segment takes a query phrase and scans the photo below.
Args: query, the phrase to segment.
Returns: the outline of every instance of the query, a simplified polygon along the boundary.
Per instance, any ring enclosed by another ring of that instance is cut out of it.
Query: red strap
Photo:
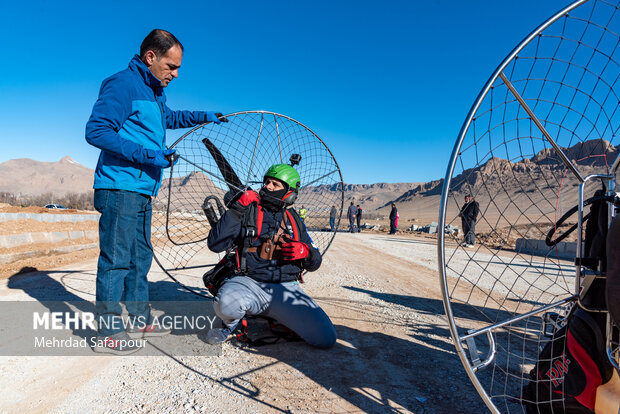
[[[294,219],[294,218],[292,214],[289,210],[285,210],[285,212],[291,225],[293,232],[293,239],[297,241],[301,240],[300,239],[300,229],[298,228],[297,223]],[[303,272],[299,272],[299,281],[300,283],[304,283],[303,278]],[[311,246],[308,248],[312,248]]]
[[[239,270],[240,268],[240,262],[239,255],[240,257],[239,251],[237,248],[235,251],[236,269]]]
[[[301,341],[301,338],[296,333],[285,326],[269,319],[270,318],[266,318],[269,322],[269,326],[272,331],[273,335],[267,336],[253,340],[248,337],[248,322],[246,318],[243,318],[240,323],[241,327],[241,332],[236,335],[236,339],[241,342],[243,342],[252,347],[257,347],[274,344],[283,340],[288,341]],[[260,316],[256,317],[260,319]]]
[[[248,330],[248,324],[247,320],[244,318],[240,320],[241,324],[241,332],[240,332],[235,336],[238,341],[245,342],[249,342],[249,340],[247,336]]]
[[[289,210],[285,210],[285,212],[291,225],[293,232],[293,238],[296,242],[300,240],[299,234],[299,230],[297,227],[291,212]]]
[[[586,378],[586,384],[583,392],[575,397],[578,402],[588,408],[594,411],[596,395],[596,388],[602,384],[602,379],[598,367],[584,348],[577,341],[568,329],[567,340],[567,346],[572,355],[578,360]]]
[[[257,224],[257,232],[255,240],[257,240],[259,237],[261,233],[262,228],[263,216],[263,210],[262,206],[259,205],[257,209],[257,221],[256,226]]]

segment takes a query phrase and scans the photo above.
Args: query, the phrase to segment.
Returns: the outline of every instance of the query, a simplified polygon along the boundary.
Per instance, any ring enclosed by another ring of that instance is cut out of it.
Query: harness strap
[[[247,263],[246,261],[247,251],[252,241],[259,236],[258,227],[258,220],[257,220],[259,211],[261,211],[255,203],[251,203],[245,216],[243,231],[243,240],[241,244],[241,249],[239,257],[239,272],[243,274],[247,273]]]
[[[289,234],[292,234],[294,240],[299,241],[300,239],[300,230],[298,227],[297,222],[295,227],[294,228],[291,224],[294,220],[295,222],[293,215],[289,209],[287,209],[286,211],[285,209],[285,214],[288,219],[287,226],[288,231],[289,229]]]
[[[272,335],[270,335],[255,339],[250,339],[248,336],[248,317],[242,319],[238,327],[239,332],[235,336],[236,340],[253,347],[257,347],[274,344],[282,341],[291,342],[303,341],[295,332],[271,318],[258,316],[253,316],[253,318],[258,318],[267,319]]]
[[[270,260],[274,259],[277,260],[282,259],[281,246],[280,242],[282,235],[286,233],[287,228],[286,217],[283,217],[278,229],[277,233],[273,235],[268,239],[264,240],[260,246],[256,247],[248,247],[245,253],[257,253],[261,259],[266,260]],[[290,232],[287,234],[291,234]]]
[[[240,274],[247,274],[247,253],[260,253],[261,247],[251,247],[251,243],[259,238],[262,228],[263,215],[264,213],[263,208],[259,205],[252,203],[249,207],[244,219],[242,226],[242,240],[238,244],[237,254],[238,270]],[[283,218],[279,226],[278,231],[275,236],[272,236],[272,244],[278,240],[284,233],[292,237],[293,240],[299,241],[301,233],[300,221],[293,212],[289,209],[284,210]],[[301,271],[298,278],[303,283],[302,275]],[[276,250],[279,245],[275,244]]]
[[[248,330],[248,323],[246,318],[242,318],[244,319],[241,319],[239,327],[237,328],[239,331],[235,336],[236,339],[241,342],[246,342],[246,344],[249,340],[247,336]]]

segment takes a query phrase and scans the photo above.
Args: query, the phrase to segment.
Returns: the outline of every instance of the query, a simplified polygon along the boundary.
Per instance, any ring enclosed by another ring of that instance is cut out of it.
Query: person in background
[[[361,231],[361,226],[362,210],[359,204],[357,206],[358,211],[357,212],[357,216],[356,216],[358,232]]]
[[[305,206],[303,206],[299,209],[299,213],[298,214],[301,220],[304,222],[307,214],[307,209],[306,211]]]
[[[338,213],[335,205],[332,205],[331,209],[330,210],[330,226],[332,231],[335,231],[336,219]]]
[[[352,201],[347,211],[347,217],[349,221],[350,225],[350,230],[349,228],[350,233],[352,233],[356,232],[355,226],[355,222],[357,214],[358,209],[357,208]]]
[[[389,217],[390,223],[390,230],[389,234],[395,234],[396,232],[396,226],[398,214],[397,209],[395,203],[392,203],[391,210]]]
[[[459,214],[461,218],[464,237],[464,240],[461,244],[461,246],[470,248],[475,246],[475,226],[478,214],[479,214],[479,206],[478,202],[474,200],[473,196],[469,195],[465,195],[465,203],[462,207]]]
[[[162,170],[171,166],[175,150],[166,148],[166,129],[188,128],[208,122],[227,122],[221,113],[200,111],[174,111],[167,107],[164,89],[178,74],[183,56],[183,47],[177,38],[165,30],[155,29],[142,41],[139,53],[130,60],[128,68],[113,75],[103,81],[85,132],[86,141],[101,151],[94,175],[94,208],[101,213],[99,224],[100,253],[97,267],[96,286],[96,306],[98,325],[98,336],[93,351],[127,355],[140,349],[131,338],[165,335],[171,331],[152,323],[147,276],[153,257],[150,239],[152,209],[151,198],[157,195],[162,179]],[[130,316],[135,323],[125,328],[121,320],[121,299],[125,303]]]
[[[396,234],[398,230],[398,226],[399,218],[400,217],[398,212],[397,211],[395,220],[394,224],[395,230],[394,228],[394,233]]]

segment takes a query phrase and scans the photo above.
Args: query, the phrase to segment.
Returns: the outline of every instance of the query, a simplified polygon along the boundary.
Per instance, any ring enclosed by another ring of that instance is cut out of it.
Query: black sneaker
[[[142,348],[143,341],[133,339],[124,331],[108,336],[97,336],[93,348],[92,348],[94,352],[115,354],[118,355],[127,355],[136,352]]]
[[[132,338],[154,337],[163,336],[169,334],[171,330],[163,327],[159,324],[155,325],[151,324],[152,325],[136,325],[127,327],[127,331],[128,335]]]

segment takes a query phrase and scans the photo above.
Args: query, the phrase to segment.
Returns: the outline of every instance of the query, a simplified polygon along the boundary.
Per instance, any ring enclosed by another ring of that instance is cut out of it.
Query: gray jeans
[[[474,245],[475,243],[475,227],[476,221],[474,220],[462,220],[462,224],[464,235],[464,242],[468,244]]]
[[[236,276],[226,282],[222,287],[213,302],[215,312],[229,328],[234,328],[245,315],[257,315],[273,318],[293,331],[309,344],[319,348],[329,348],[336,343],[336,333],[332,322],[322,309],[304,292],[298,282],[274,283],[268,283],[258,282],[246,276]]]

